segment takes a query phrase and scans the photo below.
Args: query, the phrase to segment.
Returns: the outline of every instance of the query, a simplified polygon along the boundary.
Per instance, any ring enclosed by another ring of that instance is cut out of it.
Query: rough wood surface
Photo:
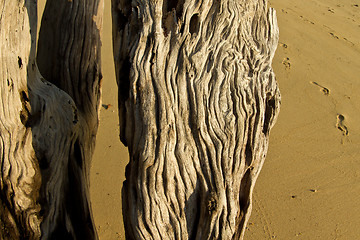
[[[39,69],[44,78],[69,94],[75,103],[77,117],[76,121],[79,129],[66,139],[70,145],[70,152],[69,159],[62,172],[56,173],[57,181],[52,171],[44,173],[47,184],[42,186],[44,192],[52,192],[54,184],[62,184],[64,188],[55,190],[54,196],[69,196],[65,199],[53,200],[51,196],[47,195],[46,203],[56,204],[56,207],[48,206],[51,216],[43,221],[43,228],[48,231],[55,226],[59,228],[50,231],[67,232],[69,223],[74,229],[72,234],[78,239],[94,239],[94,227],[91,214],[89,191],[89,181],[90,163],[94,148],[99,119],[100,95],[102,77],[101,72],[100,57],[103,8],[103,0],[77,0],[69,1],[47,0],[42,19],[39,36],[37,59]]]
[[[48,62],[46,67],[55,69],[63,79],[56,81],[54,76],[49,75],[55,84],[50,83],[43,78],[38,70],[35,59],[36,51],[36,27],[37,21],[36,0],[24,0],[14,1],[0,0],[0,103],[0,159],[1,163],[0,176],[0,239],[97,239],[89,210],[87,183],[87,169],[92,152],[97,124],[97,113],[100,92],[99,85],[101,77],[100,70],[100,39],[99,31],[101,27],[102,5],[101,1],[85,1],[90,5],[85,5],[83,1],[66,1],[65,6],[58,6],[57,10],[63,10],[70,5],[77,5],[77,11],[60,13],[53,10],[53,19],[68,17],[72,19],[82,18],[82,22],[76,25],[74,29],[87,29],[93,33],[97,31],[98,35],[93,34],[91,40],[84,36],[74,39],[71,44],[61,39],[52,38],[51,32],[47,35],[49,43],[62,42],[61,46],[67,49],[67,55],[58,56],[58,61]],[[67,93],[54,85],[61,85],[61,81],[70,81],[61,74],[66,69],[72,73],[70,77],[73,83],[82,89],[74,89],[75,94]],[[86,54],[80,65],[67,63],[74,62]],[[74,96],[81,96],[91,107],[82,103]],[[79,14],[80,10],[88,12],[86,16]],[[82,52],[73,48],[77,43]],[[71,36],[64,33],[65,38]]]
[[[280,95],[271,65],[278,41],[278,31],[275,10],[267,8],[266,0],[217,1],[167,0],[162,1],[112,0],[114,54],[119,91],[120,133],[122,142],[129,147],[130,161],[126,170],[126,180],[123,187],[123,214],[127,239],[241,239],[252,209],[252,192],[266,155],[270,130],[276,121],[280,105]]]

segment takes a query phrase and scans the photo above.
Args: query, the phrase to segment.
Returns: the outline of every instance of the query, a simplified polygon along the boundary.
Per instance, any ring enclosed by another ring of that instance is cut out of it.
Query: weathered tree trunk
[[[47,14],[50,25],[63,19],[68,25],[63,24],[47,26],[42,30],[47,39],[43,41],[44,48],[51,46],[52,51],[47,53],[40,52],[38,58],[44,73],[54,84],[49,83],[40,75],[36,63],[36,27],[37,21],[36,0],[20,0],[16,1],[0,0],[0,89],[1,93],[0,126],[0,239],[97,239],[89,208],[87,175],[97,127],[100,90],[100,34],[102,14],[102,5],[101,0],[48,1]],[[47,29],[57,28],[64,33],[60,37]],[[76,87],[70,88],[62,87],[70,82]],[[55,1],[58,5],[56,11],[53,8]]]
[[[278,30],[275,11],[267,8],[266,0],[210,0],[206,1],[180,0],[149,1],[129,0],[112,0],[114,53],[119,94],[120,125],[121,139],[129,148],[130,161],[126,171],[126,180],[123,187],[123,209],[126,234],[128,239],[239,239],[243,237],[245,227],[251,213],[253,188],[264,161],[268,145],[269,132],[276,120],[279,111],[280,95],[271,65],[278,41]]]
[[[90,162],[95,146],[95,142],[99,119],[98,115],[100,103],[101,87],[102,78],[100,61],[101,53],[101,36],[103,9],[103,0],[77,0],[69,1],[47,0],[42,19],[39,37],[37,61],[41,74],[49,81],[68,94],[74,101],[77,108],[77,123],[80,127],[67,140],[71,147],[68,164],[58,176],[58,184],[65,184],[64,189],[54,193],[57,196],[68,196],[62,201],[53,201],[57,206],[52,208],[51,218],[44,219],[43,223],[44,229],[50,229],[57,225],[60,232],[66,232],[69,217],[74,229],[74,233],[77,239],[91,239],[95,238],[90,206],[89,185]],[[54,172],[44,174],[46,178],[42,191],[49,192],[53,185]],[[44,202],[50,202],[52,197],[48,195],[48,199]]]

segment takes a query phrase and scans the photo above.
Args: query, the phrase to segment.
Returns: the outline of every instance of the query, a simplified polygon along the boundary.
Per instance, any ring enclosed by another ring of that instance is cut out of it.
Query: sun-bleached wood
[[[81,19],[81,23],[68,22],[75,25],[57,25],[63,33],[62,37],[74,37],[66,31],[80,32],[85,29],[92,34],[90,38],[86,34],[73,38],[70,43],[61,38],[54,38],[53,33],[48,32],[47,39],[54,53],[60,47],[66,50],[66,54],[47,56],[40,54],[39,59],[48,61],[44,69],[50,68],[58,71],[59,79],[46,72],[54,84],[45,80],[38,70],[36,62],[36,38],[37,12],[36,0],[20,0],[14,1],[0,0],[0,100],[1,104],[0,113],[0,239],[97,239],[89,208],[87,178],[89,161],[92,153],[97,126],[100,91],[100,33],[102,22],[102,1],[65,1],[64,5],[57,1],[49,1],[49,5],[59,3],[56,9],[47,6],[48,15],[55,22],[60,18]],[[60,89],[62,82],[70,79],[75,86],[81,86],[70,92],[66,88]],[[70,76],[62,76],[65,70],[71,72]],[[77,11],[66,11],[76,6]],[[79,57],[81,64],[72,64],[78,62]]]
[[[69,1],[47,0],[42,18],[39,36],[37,58],[39,69],[44,78],[68,94],[75,101],[76,109],[78,130],[66,139],[71,145],[68,164],[64,171],[58,173],[58,184],[64,184],[63,189],[59,189],[53,195],[58,196],[67,195],[66,199],[55,201],[56,207],[49,207],[52,211],[51,216],[43,221],[42,226],[48,231],[55,226],[60,229],[52,231],[67,232],[69,223],[74,228],[71,236],[76,236],[76,239],[95,239],[94,227],[92,219],[89,192],[89,184],[90,162],[94,149],[99,120],[99,113],[102,77],[100,59],[101,39],[103,8],[103,0],[77,0]],[[51,172],[46,175],[48,184],[43,186],[45,192],[52,191],[54,174]],[[45,202],[54,201],[48,194],[48,198]],[[67,234],[60,239],[68,239]]]
[[[251,213],[253,188],[264,161],[268,146],[269,133],[275,122],[280,108],[280,94],[271,65],[278,42],[278,29],[275,10],[267,7],[266,0],[210,0],[206,1],[180,0],[112,0],[114,57],[119,94],[120,139],[129,149],[130,161],[126,170],[126,180],[123,187],[123,215],[127,239],[243,239],[246,224]]]

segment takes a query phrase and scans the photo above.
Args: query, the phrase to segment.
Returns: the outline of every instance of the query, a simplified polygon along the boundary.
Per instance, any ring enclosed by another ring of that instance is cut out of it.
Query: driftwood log
[[[114,51],[117,80],[119,86],[120,138],[129,147],[130,161],[127,168],[123,192],[124,221],[127,239],[238,239],[243,237],[246,224],[250,215],[252,190],[265,158],[270,130],[276,121],[280,103],[280,96],[271,64],[279,38],[275,11],[267,8],[265,0],[217,1],[160,1],[112,0]],[[14,1],[0,0],[0,89],[1,93],[0,128],[0,234],[0,239],[96,239],[88,197],[88,170],[97,132],[101,81],[100,58],[102,13],[102,0],[48,1],[45,9],[36,58],[36,0],[22,0]]]
[[[267,7],[267,0],[198,0],[151,0],[147,1],[133,0],[112,0],[114,57],[119,94],[120,138],[129,149],[130,161],[126,170],[126,180],[123,187],[123,214],[127,239],[241,239],[252,208],[252,194],[255,182],[262,167],[268,147],[269,133],[275,122],[279,111],[280,95],[271,65],[278,41],[278,29],[275,11]]]
[[[40,33],[39,50],[37,57],[42,75],[39,71],[36,62],[36,41],[37,9],[36,0],[0,0],[0,100],[1,104],[0,115],[0,239],[97,239],[91,215],[88,194],[88,169],[94,146],[97,128],[101,78],[100,67],[100,36],[103,4],[102,0],[47,1],[43,22]]]

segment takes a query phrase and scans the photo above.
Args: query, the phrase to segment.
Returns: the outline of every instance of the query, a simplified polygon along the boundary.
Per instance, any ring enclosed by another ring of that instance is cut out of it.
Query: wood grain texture
[[[87,107],[95,111],[83,110],[84,106],[77,99],[44,79],[37,68],[36,59],[36,33],[37,17],[35,0],[21,0],[17,1],[0,1],[0,85],[1,96],[0,123],[0,158],[1,162],[0,177],[0,239],[97,239],[89,209],[87,171],[92,152],[97,127],[101,77],[100,70],[100,36],[102,13],[102,1],[93,1],[94,8],[82,4],[80,8],[89,8],[89,16],[75,27],[80,29],[88,28],[95,32],[95,27],[99,32],[89,42],[85,36],[73,42],[81,42],[84,46],[80,55],[78,51],[71,49],[66,60],[62,57],[58,60],[64,63],[75,57],[82,56],[87,50],[92,57],[86,58],[80,68],[71,71],[81,77],[73,77],[73,82],[83,87],[73,92],[85,91],[87,84],[91,85],[88,89],[94,89],[91,96],[83,92],[75,94],[89,101]],[[76,18],[78,12],[70,13],[66,12],[66,16]],[[47,67],[55,69],[61,73],[49,60]],[[96,67],[83,70],[85,64]],[[63,47],[68,47],[68,43],[64,42]],[[53,18],[60,17],[54,13]],[[85,124],[88,118],[89,126]]]
[[[120,135],[122,142],[129,147],[130,161],[126,170],[126,180],[123,187],[123,213],[127,239],[241,239],[251,212],[253,188],[264,161],[268,145],[269,133],[275,122],[280,108],[280,95],[271,65],[278,41],[278,31],[275,10],[268,8],[265,0],[217,1],[191,1],[187,0],[167,1],[112,0],[114,54],[119,91]]]
[[[70,221],[77,239],[95,239],[89,194],[89,176],[91,159],[95,146],[96,135],[98,127],[102,77],[101,70],[101,39],[103,8],[103,0],[81,0],[67,1],[47,0],[44,11],[39,36],[37,60],[41,74],[49,81],[68,94],[75,101],[77,118],[76,123],[80,126],[69,140],[70,148],[69,160],[63,172],[59,173],[57,182],[64,185],[63,189],[58,189],[54,195],[59,196],[65,195],[70,197],[53,202],[58,206],[54,208],[50,206],[48,208],[56,212],[51,213],[51,218],[44,219],[43,228],[48,230],[55,226],[60,229],[51,230],[55,232],[69,230],[67,226]],[[47,179],[48,185],[43,187],[44,192],[53,191],[53,180]],[[52,200],[49,196],[46,202],[50,204]],[[54,178],[50,172],[49,178]],[[57,211],[59,207],[63,211]]]

